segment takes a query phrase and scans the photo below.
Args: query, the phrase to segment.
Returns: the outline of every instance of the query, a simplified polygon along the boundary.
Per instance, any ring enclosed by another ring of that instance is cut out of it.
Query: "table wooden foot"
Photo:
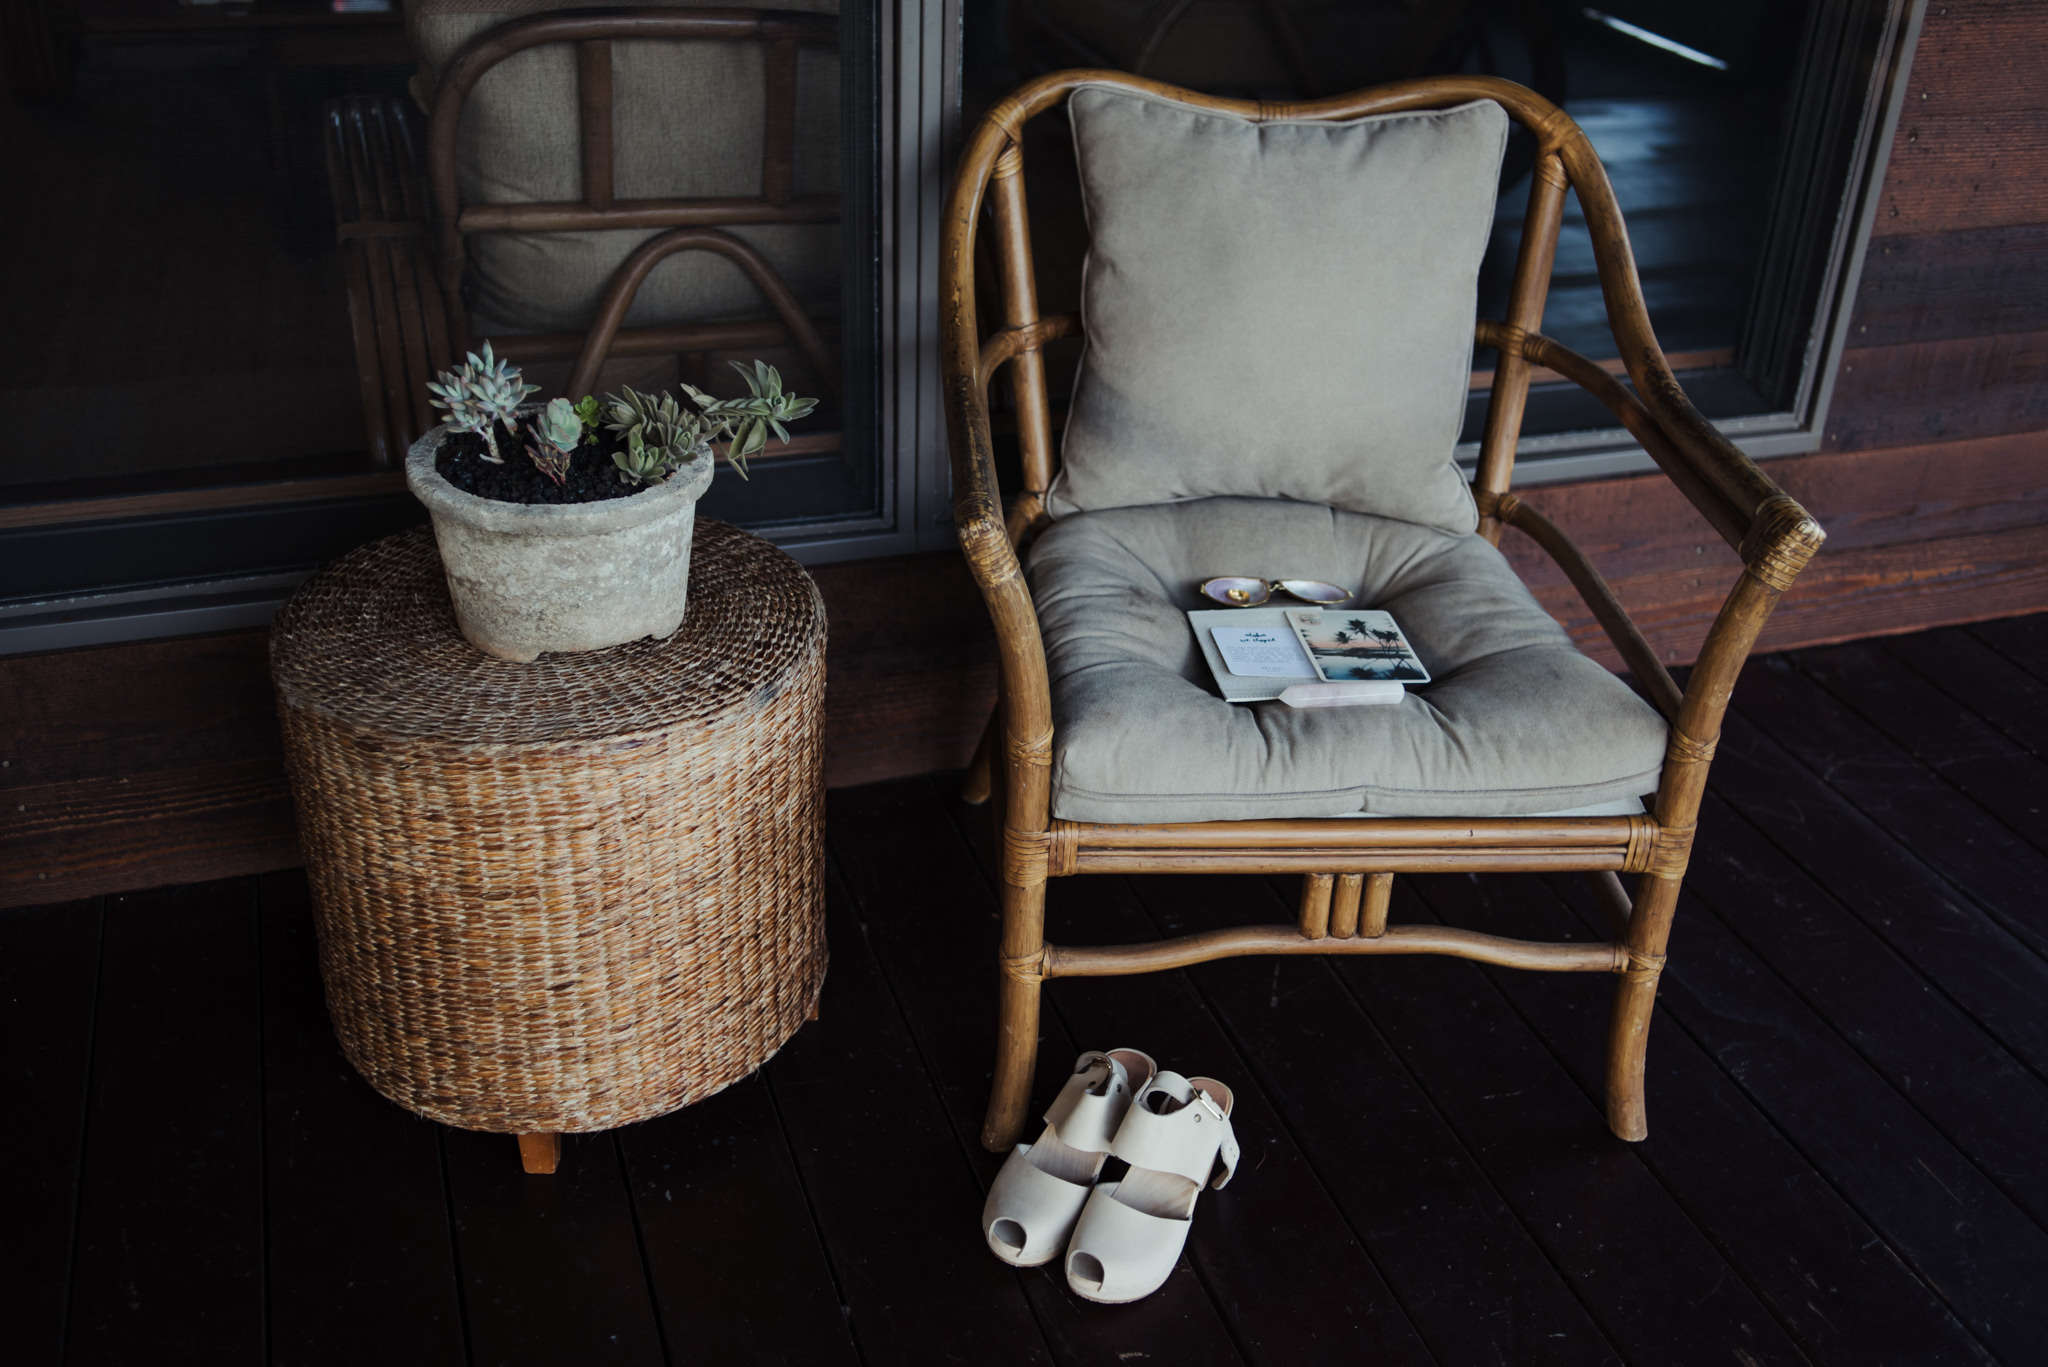
[[[559,1133],[522,1133],[517,1136],[523,1169],[528,1174],[553,1174],[556,1170],[560,1159],[561,1137]]]

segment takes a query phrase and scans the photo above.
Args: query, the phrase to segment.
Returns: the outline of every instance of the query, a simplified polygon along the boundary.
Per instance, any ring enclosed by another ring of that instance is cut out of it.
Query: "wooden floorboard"
[[[260,985],[254,880],[240,879],[107,899],[68,1330],[67,1365],[143,1363],[205,1367],[262,1361],[265,1351]]]
[[[995,899],[923,780],[906,780],[828,796],[828,830],[863,930],[863,944],[876,948],[876,982],[892,992],[945,1114],[950,1139],[975,1181],[972,1201],[946,1239],[950,1249],[962,1233],[969,1237],[959,1256],[992,1261],[978,1237],[980,1205],[1003,1160],[978,1144],[996,1024],[986,968],[995,946]],[[1243,1361],[1229,1331],[1192,1269],[1183,1264],[1156,1295],[1118,1313],[1117,1352],[1148,1355],[1141,1360],[1230,1365]],[[1063,1364],[1090,1361],[1101,1353],[1095,1308],[1070,1293],[1057,1266],[1015,1274],[1054,1360]],[[1056,1017],[1044,1022],[1034,1096],[1051,1098],[1083,1048]],[[955,926],[959,933],[934,935],[931,926]]]
[[[1971,634],[2041,681],[2048,682],[2048,613],[2006,618],[1997,621],[1978,623],[1967,628]]]
[[[764,1076],[757,1074],[692,1107],[622,1130],[618,1135],[649,1274],[663,1324],[680,1326],[683,1342],[676,1361],[827,1367],[858,1362],[846,1313]]]
[[[0,1172],[9,1173],[5,1232],[0,1244],[0,1347],[24,1362],[56,1362],[61,1352],[70,1275],[95,1011],[102,914],[101,898],[0,914],[0,1069],[8,1079],[8,1123],[0,1124]]]
[[[1623,1358],[1629,1362],[1724,1363],[1746,1354],[1761,1363],[1804,1361],[1789,1337],[1629,1146],[1608,1133],[1598,1105],[1586,1097],[1522,1021],[1497,996],[1476,966],[1445,960],[1391,964],[1347,959],[1332,964],[1353,998],[1423,1084],[1460,1139]],[[1410,888],[1397,881],[1393,920],[1428,920]],[[1638,1255],[1648,1245],[1660,1250],[1654,1261]],[[1594,992],[1611,985],[1596,978],[1584,986]]]
[[[1034,1107],[1043,1107],[1078,1050],[1128,1044],[1233,1085],[1244,1158],[1236,1181],[1201,1198],[1186,1255],[1162,1292],[1131,1307],[1096,1307],[1068,1293],[1057,1267],[1019,1273],[987,1256],[974,1216],[1001,1160],[977,1144],[993,1043],[994,841],[988,811],[959,805],[946,775],[833,791],[828,804],[830,969],[821,1011],[761,1073],[696,1106],[610,1135],[570,1137],[558,1175],[524,1176],[510,1137],[445,1130],[377,1097],[341,1057],[321,1005],[305,877],[296,871],[0,912],[0,1068],[27,1124],[0,1126],[0,1159],[14,1175],[0,1261],[0,1360],[9,1363],[680,1363],[1405,1364],[2034,1364],[2048,1334],[2048,954],[2038,805],[2048,689],[2048,619],[2019,619],[1758,661],[1722,738],[1651,1040],[1647,1142],[1615,1141],[1600,1115],[1608,977],[1517,973],[1443,960],[1229,960],[1147,977],[1049,984]],[[1049,892],[1049,933],[1074,942],[1136,941],[1245,920],[1292,921],[1289,879],[1161,877],[1056,879]],[[1580,879],[1434,877],[1399,880],[1393,914],[1538,939],[1605,938]]]
[[[2037,757],[2048,758],[2048,685],[2013,663],[1967,629],[1945,628],[1915,636],[1881,642],[1891,659],[1929,680],[1942,692]]]
[[[378,1096],[347,1062],[328,1023],[319,977],[310,899],[302,873],[269,874],[259,881],[262,981],[267,1283],[272,1361],[297,1367],[403,1361],[421,1367],[463,1367],[466,1349],[437,1126]]]
[[[1740,716],[1732,716],[1722,735],[1710,785],[1732,810],[1813,877],[1864,924],[1905,957],[2040,1076],[2048,1076],[2048,964],[1931,865],[1897,842],[1778,743]]]
[[[1897,667],[1894,654],[1869,641],[1796,652],[1793,657],[1801,671],[1887,736],[1897,748],[1920,762],[2040,852],[2048,852],[2048,764],[1955,701],[1932,682],[1911,671]]]
[[[1789,722],[1771,732],[1786,749],[1900,843],[1937,866],[1970,897],[2038,953],[2048,955],[2048,859],[1933,772],[1899,752],[1878,729],[1837,704],[1785,656],[1767,656],[1752,662],[1733,693],[1738,714],[1760,723],[1773,716]]]
[[[1661,1009],[1694,1035],[1796,1144],[1985,1344],[2007,1359],[2023,1361],[2034,1345],[2048,1341],[2048,1307],[2034,1290],[2048,1281],[2048,1237],[1983,1172],[1712,918],[1682,909],[1683,930],[1674,934],[1673,963],[1660,993]]]
[[[1181,973],[1066,983],[1048,997],[1048,1004],[1083,1048],[1117,1047],[1136,1041],[1165,1070],[1219,1079],[1235,1093],[1233,1124],[1243,1149],[1239,1181],[1201,1198],[1213,1213],[1197,1221],[1188,1241],[1188,1261],[1251,1361],[1292,1364],[1323,1353],[1336,1360],[1427,1363],[1432,1355],[1359,1236],[1359,1225],[1336,1201],[1227,1030]],[[1057,940],[1141,941],[1160,937],[1127,879],[1063,879],[1048,888],[1048,935]],[[992,823],[985,811],[962,816],[992,896],[999,861]],[[1265,1250],[1258,1260],[1241,1256],[1247,1246]]]
[[[472,1361],[509,1367],[547,1367],[568,1362],[656,1367],[670,1361],[639,1247],[615,1134],[564,1136],[558,1172],[544,1176],[522,1173],[513,1137],[445,1128],[441,1134],[457,1238],[462,1297]]]
[[[1666,1015],[1654,1027],[1649,1058],[1650,1138],[1632,1149],[1814,1362],[1980,1363],[1988,1356],[1932,1292],[1905,1266],[1855,1209],[1719,1065],[1713,1054]],[[1582,977],[1490,970],[1493,985],[1568,1069],[1589,1101],[1602,1097],[1610,989]],[[1569,911],[1540,880],[1434,877],[1417,880],[1424,900],[1441,919],[1506,935],[1557,940],[1598,940],[1607,934]]]
[[[2048,1168],[2036,1163],[2042,1138],[2048,1135],[2048,1085],[1911,963],[1838,905],[1819,883],[1771,846],[1720,799],[1711,795],[1702,818],[1706,837],[1688,875],[1688,891],[1741,942],[1756,971],[1775,974],[2035,1222],[2048,1227]]]
[[[1438,1361],[1585,1364],[1622,1360],[1418,1081],[1325,965],[1309,960],[1245,960],[1203,965],[1189,976],[1241,1052]],[[1175,907],[1193,923],[1226,924],[1263,911],[1280,914],[1264,882],[1250,878],[1132,879],[1157,921],[1162,904]]]
[[[821,1029],[800,1031],[766,1070],[769,1084],[847,1305],[852,1333],[865,1363],[1052,1363],[1052,1356],[1015,1271],[988,1256],[973,1226],[982,1193],[899,1011],[875,963],[842,879],[828,880],[828,925],[832,960],[821,1005]]]

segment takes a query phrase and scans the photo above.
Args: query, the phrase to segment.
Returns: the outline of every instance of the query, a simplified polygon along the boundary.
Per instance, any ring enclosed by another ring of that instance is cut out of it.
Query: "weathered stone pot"
[[[447,427],[438,425],[413,444],[406,460],[407,485],[428,509],[462,635],[477,648],[502,659],[528,663],[543,653],[595,650],[646,637],[670,636],[684,619],[696,502],[713,477],[714,457],[701,454],[663,483],[628,497],[581,504],[525,505],[483,498],[453,487],[436,472],[434,459]]]

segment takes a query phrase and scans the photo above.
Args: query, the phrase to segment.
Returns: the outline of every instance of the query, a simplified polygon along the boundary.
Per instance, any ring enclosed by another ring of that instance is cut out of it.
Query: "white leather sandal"
[[[1067,1241],[1108,1156],[1111,1141],[1137,1094],[1152,1082],[1157,1068],[1150,1056],[1131,1048],[1106,1052],[1092,1051],[1077,1058],[1073,1073],[1046,1112],[1047,1128],[1035,1143],[1017,1145],[997,1176],[985,1203],[981,1222],[989,1247],[1002,1261],[1027,1268],[1054,1261]]]
[[[1121,1305],[1156,1291],[1169,1276],[1185,1245],[1196,1200],[1204,1184],[1221,1189],[1235,1172],[1240,1152],[1229,1117],[1235,1097],[1228,1087],[1212,1079],[1164,1072],[1140,1092],[1115,1134],[1109,1151],[1131,1165],[1121,1181],[1101,1183],[1089,1197],[1071,1238],[1066,1259],[1067,1280],[1076,1294],[1095,1302]]]

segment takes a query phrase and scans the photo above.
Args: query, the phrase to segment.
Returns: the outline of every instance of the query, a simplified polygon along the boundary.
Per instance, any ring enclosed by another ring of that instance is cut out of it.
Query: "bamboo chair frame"
[[[724,230],[730,226],[839,221],[840,195],[794,193],[799,50],[837,47],[837,16],[770,10],[621,8],[562,11],[517,18],[477,35],[452,57],[435,86],[421,165],[404,119],[372,100],[343,100],[330,112],[329,171],[336,198],[367,430],[376,464],[392,465],[433,421],[423,383],[476,343],[461,292],[468,235],[481,232],[560,232],[663,228],[615,270],[588,330],[493,337],[496,353],[517,362],[574,358],[568,392],[589,393],[608,355],[661,355],[796,344],[831,389],[839,389],[839,367],[783,278],[757,250]],[[613,41],[662,39],[764,44],[766,48],[766,127],[759,194],[747,197],[623,200],[615,195]],[[559,203],[462,204],[457,177],[458,136],[463,105],[485,73],[519,52],[552,43],[576,45],[582,199]],[[626,328],[621,325],[640,285],[660,259],[684,251],[711,251],[736,263],[772,306],[776,319]]]
[[[941,263],[942,372],[959,535],[999,637],[999,703],[962,791],[970,802],[995,797],[1001,845],[998,1033],[994,1082],[981,1141],[998,1152],[1018,1139],[1033,1078],[1041,992],[1047,980],[1156,971],[1245,954],[1442,954],[1514,968],[1610,973],[1618,977],[1606,1063],[1607,1122],[1626,1141],[1647,1137],[1644,1079],[1648,1027],[1707,774],[1734,683],[1769,614],[1823,541],[1821,526],[1695,410],[1680,388],[1650,328],[1626,231],[1604,170],[1586,136],[1563,111],[1525,87],[1490,77],[1426,77],[1308,103],[1266,103],[1210,97],[1115,71],[1073,70],[1040,77],[994,105],[968,138],[945,210]],[[1256,119],[1339,119],[1493,99],[1535,135],[1538,159],[1506,320],[1478,322],[1477,342],[1499,350],[1474,487],[1484,537],[1497,546],[1504,526],[1529,534],[1564,570],[1671,729],[1664,767],[1650,813],[1619,817],[1330,820],[1300,819],[1113,825],[1054,820],[1048,812],[1053,729],[1045,648],[1018,555],[1047,520],[1042,499],[1056,471],[1042,347],[1080,329],[1074,315],[1039,316],[1022,167],[1022,126],[1084,84],[1098,81]],[[1544,366],[1589,390],[1619,419],[1744,563],[1681,690],[1578,545],[1508,488],[1532,366]],[[1082,947],[1044,941],[1046,880],[1071,874],[1193,871],[1305,874],[1297,925],[1246,926],[1142,944]],[[1522,942],[1452,927],[1387,925],[1388,894],[1396,871],[1586,871],[1617,931],[1612,943]],[[1634,393],[1595,363],[1539,335],[1567,187],[1577,191],[1591,232],[1607,311]],[[989,383],[1006,364],[1016,408],[1024,486],[1005,506],[995,476],[987,397]],[[986,205],[998,263],[1002,315],[984,337],[977,313],[973,262]],[[1632,898],[1618,874],[1639,875]]]

